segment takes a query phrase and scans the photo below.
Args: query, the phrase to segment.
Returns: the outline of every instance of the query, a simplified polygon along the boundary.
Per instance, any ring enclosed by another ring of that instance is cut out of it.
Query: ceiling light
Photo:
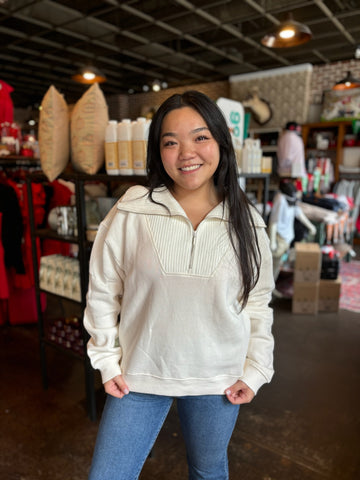
[[[287,39],[293,38],[295,35],[295,29],[293,25],[285,25],[285,27],[281,30],[279,31],[279,35],[281,38],[286,40]]]
[[[161,84],[159,80],[154,80],[152,84],[152,90],[155,92],[159,92],[161,89]]]
[[[346,76],[341,80],[336,83],[332,88],[334,90],[345,90],[360,87],[360,80],[353,77],[350,71],[348,71]]]
[[[97,68],[93,66],[85,66],[87,67],[82,67],[76,74],[72,76],[72,79],[79,83],[86,84],[101,83],[106,81],[106,78],[104,74]]]
[[[271,48],[286,48],[300,45],[309,41],[312,37],[312,33],[310,29],[306,25],[295,21],[292,17],[290,13],[287,20],[281,23],[277,26],[272,31],[267,34],[262,38],[261,43],[265,46]]]
[[[358,45],[355,51],[355,54],[354,55],[356,59],[360,59],[360,45]]]

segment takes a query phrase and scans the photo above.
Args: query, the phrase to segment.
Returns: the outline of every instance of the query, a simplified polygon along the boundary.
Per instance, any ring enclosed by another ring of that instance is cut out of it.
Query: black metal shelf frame
[[[48,377],[46,355],[46,347],[51,346],[66,353],[70,353],[66,348],[49,341],[46,337],[44,317],[42,312],[40,296],[42,292],[49,293],[40,288],[38,255],[36,238],[44,238],[54,239],[70,243],[74,243],[79,246],[78,253],[78,259],[80,264],[81,310],[84,311],[86,303],[86,295],[88,283],[88,268],[87,247],[88,243],[86,239],[86,219],[84,189],[84,182],[94,180],[94,176],[80,175],[75,174],[71,175],[64,174],[60,177],[68,180],[73,181],[75,185],[75,193],[77,216],[77,225],[78,233],[77,237],[69,236],[62,236],[50,230],[36,228],[31,184],[34,182],[43,183],[47,182],[47,178],[43,174],[35,173],[27,176],[27,189],[29,209],[29,215],[32,243],[32,257],[34,268],[36,299],[40,345],[41,374],[44,389],[48,389]],[[74,357],[82,358],[84,363],[85,385],[87,405],[87,411],[91,420],[96,420],[95,376],[94,371],[91,366],[89,358],[84,350],[84,356],[73,354]],[[89,337],[83,326],[81,320],[83,340],[85,347]],[[65,296],[64,299],[69,300]]]
[[[34,233],[36,237],[42,238],[45,239],[51,239],[60,241],[68,243],[78,244],[79,242],[78,237],[76,236],[60,235],[56,232],[54,230],[48,229],[36,229]]]
[[[82,302],[72,298],[68,297],[64,295],[58,294],[49,290],[44,289],[39,287],[39,291],[42,293],[45,293],[46,295],[50,295],[59,299],[62,300],[72,303],[76,305],[81,305],[82,303]]]
[[[85,194],[84,187],[85,183],[100,182],[109,183],[124,183],[128,182],[142,184],[146,184],[146,177],[140,176],[111,176],[104,174],[91,175],[75,172],[61,174],[59,178],[75,183],[75,197],[77,216],[77,236],[63,236],[49,229],[36,229],[31,183],[48,183],[47,177],[42,172],[34,172],[26,177],[32,245],[32,258],[34,269],[36,300],[40,345],[41,372],[43,387],[48,389],[48,378],[46,354],[46,348],[51,347],[80,359],[84,362],[84,371],[87,408],[87,413],[91,420],[96,420],[95,374],[86,351],[86,345],[89,338],[81,320],[81,327],[84,344],[84,355],[77,354],[62,346],[50,341],[46,336],[45,327],[45,320],[41,306],[41,293],[57,295],[40,288],[39,277],[39,267],[37,245],[36,239],[53,239],[78,245],[78,257],[80,269],[81,302],[75,302],[79,305],[83,313],[86,305],[86,296],[88,285],[88,255],[90,242],[86,239],[86,223]],[[58,295],[65,300],[73,300]]]

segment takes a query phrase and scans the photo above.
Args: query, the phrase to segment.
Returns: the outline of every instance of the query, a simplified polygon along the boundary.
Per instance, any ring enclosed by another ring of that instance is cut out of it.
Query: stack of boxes
[[[295,313],[314,314],[318,312],[319,302],[319,288],[321,268],[321,253],[320,246],[316,243],[303,243],[297,242],[295,245],[295,260],[294,283],[294,291],[292,303],[292,312]]]
[[[338,312],[341,287],[341,278],[327,279],[321,279],[322,253],[319,244],[315,243],[301,243],[297,242],[295,246],[294,292],[292,302],[292,312],[303,314],[315,314],[319,312]]]
[[[320,279],[319,292],[319,312],[337,312],[339,309],[339,304],[341,289],[341,278],[339,277],[333,280],[325,279]]]
[[[338,276],[340,263],[338,256],[334,247],[328,246],[324,246],[322,249],[322,262],[319,296],[319,311],[336,312],[339,310],[339,302],[341,290],[341,278]]]

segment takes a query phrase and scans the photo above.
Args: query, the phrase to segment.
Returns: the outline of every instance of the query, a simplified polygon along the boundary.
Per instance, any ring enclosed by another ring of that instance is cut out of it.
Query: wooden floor
[[[251,405],[242,407],[229,450],[230,480],[360,480],[360,315],[343,310],[336,314],[319,314],[315,316],[296,316],[291,314],[289,300],[276,300],[273,305],[275,314],[274,333],[276,341],[275,358],[275,375],[271,384],[263,387]],[[44,391],[41,385],[36,326],[0,326],[0,480],[86,480],[99,421],[90,422],[86,415],[82,364],[49,349],[48,359],[51,376],[49,389]],[[187,470],[184,449],[174,405],[155,445],[153,456],[146,461],[141,480],[187,480]],[[98,407],[100,412],[103,399],[100,388]]]

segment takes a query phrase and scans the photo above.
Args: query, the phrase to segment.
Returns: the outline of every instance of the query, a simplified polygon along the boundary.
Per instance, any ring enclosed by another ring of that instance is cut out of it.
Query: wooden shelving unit
[[[305,149],[305,155],[307,159],[310,152],[312,152],[320,156],[329,155],[329,157],[333,159],[334,171],[334,178],[336,183],[340,178],[340,174],[339,167],[342,163],[344,147],[344,139],[346,134],[352,132],[352,122],[350,121],[335,122],[331,121],[325,121],[327,122],[308,123],[302,125],[302,133]],[[319,149],[309,143],[312,135],[317,132],[331,132],[336,140],[336,145],[325,149]]]

